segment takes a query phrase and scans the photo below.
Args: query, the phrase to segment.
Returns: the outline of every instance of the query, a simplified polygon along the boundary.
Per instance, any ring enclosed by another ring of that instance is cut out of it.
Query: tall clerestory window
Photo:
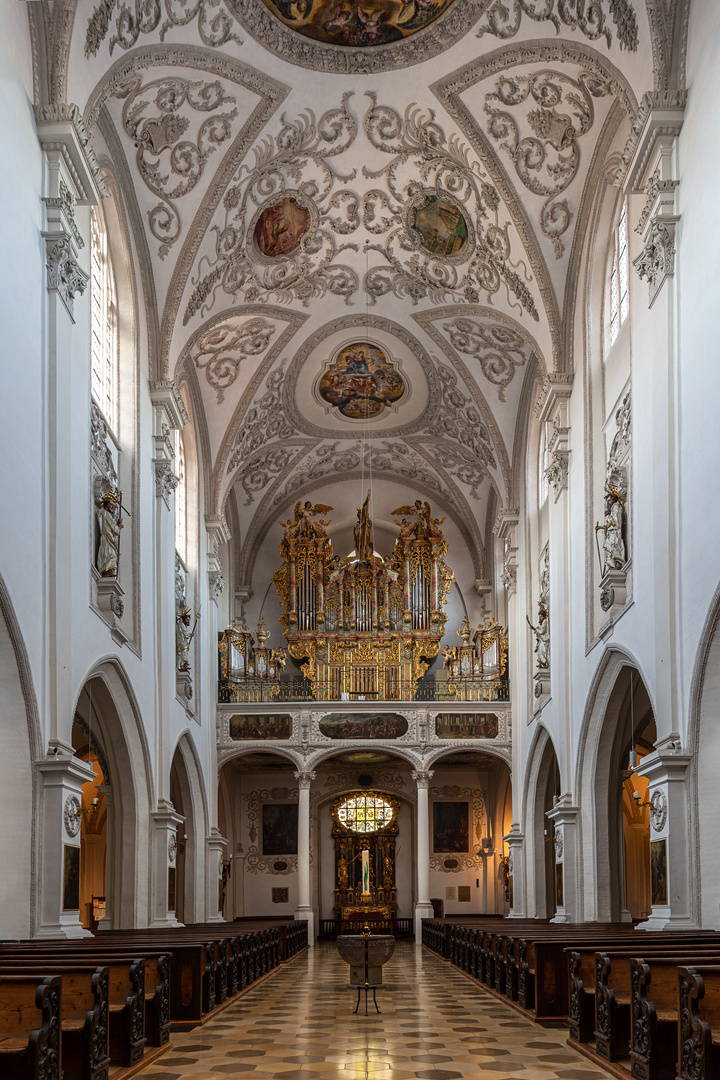
[[[623,205],[615,236],[614,251],[610,285],[610,346],[612,347],[618,336],[620,329],[628,314],[629,308],[628,279],[628,247],[626,206]]]
[[[175,451],[176,455],[174,465],[179,482],[175,492],[175,546],[177,552],[185,563],[187,563],[187,479],[184,443],[181,431],[175,431]]]
[[[114,279],[108,251],[107,236],[101,212],[94,207],[91,213],[91,386],[93,396],[111,429],[117,431],[117,306]]]

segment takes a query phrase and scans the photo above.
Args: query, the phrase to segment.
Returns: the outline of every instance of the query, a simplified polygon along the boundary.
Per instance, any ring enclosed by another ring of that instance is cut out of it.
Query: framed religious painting
[[[262,808],[262,847],[263,855],[296,855],[298,851],[298,803],[293,803],[264,804]]]
[[[469,813],[467,801],[458,802],[440,801],[433,803],[433,850],[437,853],[469,852]]]

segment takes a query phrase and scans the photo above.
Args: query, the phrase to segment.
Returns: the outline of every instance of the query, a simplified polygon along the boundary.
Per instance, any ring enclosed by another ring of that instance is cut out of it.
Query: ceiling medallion
[[[343,347],[332,363],[321,376],[318,386],[318,392],[321,398],[347,418],[365,420],[375,418],[400,399],[406,391],[406,383],[382,349],[368,342],[354,342]]]
[[[352,47],[368,47],[399,41],[414,34],[431,23],[449,7],[453,0],[364,0],[352,3],[348,0],[264,0],[266,7],[282,20],[284,24],[297,33],[324,43]]]
[[[261,255],[269,259],[281,258],[295,251],[308,231],[310,220],[308,209],[293,195],[288,195],[262,210],[258,218],[253,231],[254,242]]]
[[[419,235],[420,242],[425,249],[433,255],[448,258],[467,254],[466,250],[471,233],[466,220],[459,206],[450,197],[428,194],[412,206],[408,218],[409,227]]]

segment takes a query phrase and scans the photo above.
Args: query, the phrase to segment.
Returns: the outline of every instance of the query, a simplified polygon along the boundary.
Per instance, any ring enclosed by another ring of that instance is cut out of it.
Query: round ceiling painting
[[[254,231],[255,245],[266,258],[276,258],[288,255],[298,247],[308,227],[309,212],[294,198],[289,195],[263,210],[258,219]]]
[[[398,41],[415,33],[431,23],[449,7],[453,0],[352,0],[264,0],[267,7],[289,27],[302,35],[331,44],[354,47],[373,46]]]
[[[433,195],[429,197],[423,205],[416,208],[413,214],[412,225],[421,236],[423,245],[431,254],[447,257],[459,254],[465,246],[468,236],[467,224],[459,208],[449,201]]]
[[[343,415],[351,419],[370,419],[378,416],[389,406],[400,399],[406,390],[405,382],[381,348],[368,342],[355,342],[341,349],[334,361],[321,377],[318,388],[320,396]]]

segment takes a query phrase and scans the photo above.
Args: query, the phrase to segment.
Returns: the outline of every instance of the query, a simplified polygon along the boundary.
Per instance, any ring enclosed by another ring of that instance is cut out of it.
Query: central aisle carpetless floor
[[[353,1015],[357,992],[348,988],[349,969],[338,956],[334,943],[325,943],[303,953],[221,1013],[218,1019],[189,1033],[172,1036],[173,1047],[160,1061],[137,1074],[143,1080],[328,1080],[505,1080],[516,1077],[526,1080],[605,1080],[608,1076],[566,1046],[566,1028],[545,1029],[531,1023],[425,949],[401,941],[385,971],[385,984],[377,995],[382,1014],[377,1016],[370,1000],[367,1019],[362,1004],[359,1015]]]

